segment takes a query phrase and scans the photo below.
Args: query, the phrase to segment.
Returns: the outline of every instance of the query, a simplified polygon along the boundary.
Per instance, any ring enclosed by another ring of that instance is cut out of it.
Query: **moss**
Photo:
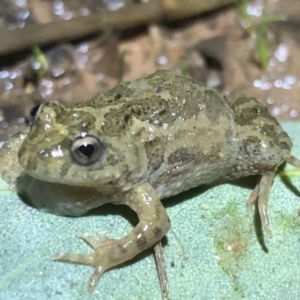
[[[255,235],[254,226],[250,215],[246,216],[246,209],[243,213],[236,202],[237,201],[232,201],[219,210],[213,213],[213,219],[211,225],[212,233],[217,260],[219,265],[223,271],[223,272],[227,274],[231,280],[232,287],[235,292],[235,297],[244,298],[244,291],[247,289],[239,282],[239,274],[241,270],[249,268],[251,260],[249,248],[251,244],[257,242]]]
[[[280,231],[288,233],[297,233],[298,236],[300,229],[300,211],[294,214],[290,214],[288,215],[281,213],[283,212],[278,211],[276,214],[274,219],[275,219],[277,230]]]

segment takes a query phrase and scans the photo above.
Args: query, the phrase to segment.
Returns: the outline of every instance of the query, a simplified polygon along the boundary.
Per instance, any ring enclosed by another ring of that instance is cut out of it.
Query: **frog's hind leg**
[[[285,156],[284,159],[287,163],[295,167],[300,169],[300,160],[292,155],[290,154],[289,154]]]
[[[268,206],[268,202],[269,194],[273,179],[275,175],[277,168],[274,168],[274,170],[268,171],[263,174],[260,181],[255,187],[250,195],[248,199],[247,205],[249,210],[251,211],[254,203],[257,198],[258,198],[258,209],[263,229],[270,238],[273,236],[269,227]]]
[[[258,197],[258,209],[263,228],[266,233],[269,237],[273,237],[271,231],[269,227],[268,206],[268,202],[269,194],[273,179],[276,173],[277,167],[272,170],[268,171],[262,175],[260,182],[256,185],[249,197],[247,203],[248,208],[251,212],[253,204]],[[295,167],[300,169],[300,160],[290,154],[284,156],[284,161]]]
[[[250,195],[247,202],[247,206],[250,213],[251,212],[253,211],[253,205],[255,202],[259,194],[260,187],[260,183],[258,182],[253,190]]]
[[[258,201],[258,209],[262,225],[263,228],[269,238],[273,237],[272,236],[272,233],[269,227],[268,206],[268,202],[270,190],[273,181],[277,168],[275,168],[275,169],[271,171],[267,171],[267,172],[263,174],[259,184]]]

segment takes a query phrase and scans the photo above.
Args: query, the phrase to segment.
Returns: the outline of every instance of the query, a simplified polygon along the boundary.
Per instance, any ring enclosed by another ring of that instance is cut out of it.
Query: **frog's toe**
[[[100,246],[101,242],[102,241],[95,238],[87,233],[78,233],[77,236],[78,237],[88,244],[90,246],[95,250]]]
[[[62,253],[58,253],[52,256],[51,259],[55,261],[68,262],[79,264],[89,265],[93,266],[95,265],[94,256],[93,254],[86,254],[70,253],[60,252]]]
[[[93,292],[99,280],[106,269],[105,269],[103,265],[97,264],[94,253],[89,255],[89,254],[64,253],[63,253],[59,253],[51,257],[51,259],[57,261],[68,262],[93,266],[95,267],[94,273],[91,276],[89,280],[88,286],[88,290],[90,293]]]
[[[110,238],[101,232],[97,232],[99,239],[97,239],[87,233],[78,233],[77,236],[78,237],[88,244],[91,247],[95,250],[103,244],[103,242],[110,240]]]
[[[111,239],[110,238],[102,232],[100,231],[98,231],[97,234],[100,240],[103,241]]]
[[[88,286],[88,290],[91,294],[93,292],[104,271],[102,266],[97,266],[99,267],[95,267],[94,273],[91,275],[89,281]]]
[[[89,265],[94,267],[94,273],[91,275],[88,286],[88,291],[91,292],[93,291],[103,273],[108,269],[115,265],[114,261],[109,259],[109,255],[113,252],[115,246],[117,245],[117,250],[119,244],[117,240],[111,239],[105,236],[103,240],[98,240],[91,236],[87,234],[79,234],[78,236],[91,246],[95,250],[90,254],[69,253],[63,252],[59,253],[51,257],[52,260],[71,263]]]

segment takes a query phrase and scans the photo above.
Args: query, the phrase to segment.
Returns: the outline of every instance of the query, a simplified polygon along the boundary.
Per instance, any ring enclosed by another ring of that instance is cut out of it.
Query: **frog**
[[[218,91],[189,77],[165,70],[159,70],[154,73],[130,82],[122,82],[112,89],[85,101],[66,106],[55,100],[44,103],[32,109],[29,119],[29,127],[6,141],[0,151],[1,160],[8,163],[0,165],[0,173],[3,178],[38,209],[59,215],[80,216],[107,203],[127,206],[137,214],[139,221],[128,234],[120,239],[109,238],[105,235],[95,238],[87,233],[78,236],[92,247],[93,252],[88,254],[62,252],[53,256],[52,260],[89,265],[95,269],[88,282],[88,291],[92,293],[104,272],[133,258],[143,251],[159,243],[169,230],[172,223],[161,201],[201,185],[207,185],[220,181],[227,181],[257,174],[259,179],[247,202],[249,210],[257,200],[262,227],[267,235],[271,237],[268,214],[268,201],[271,184],[279,166],[286,162],[300,169],[300,161],[291,154],[292,140],[263,104],[253,97],[242,95],[231,101]]]

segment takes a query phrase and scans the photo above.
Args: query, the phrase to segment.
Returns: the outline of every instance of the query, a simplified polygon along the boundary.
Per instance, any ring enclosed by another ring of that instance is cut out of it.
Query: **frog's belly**
[[[195,161],[181,168],[176,169],[165,174],[154,183],[153,185],[157,192],[160,198],[164,198],[179,194],[179,193],[204,184],[208,184],[218,179],[222,178],[222,175],[227,173],[230,167],[231,163],[231,159],[229,158],[227,159],[221,159],[213,163],[208,161],[207,163],[203,163],[199,164]]]

